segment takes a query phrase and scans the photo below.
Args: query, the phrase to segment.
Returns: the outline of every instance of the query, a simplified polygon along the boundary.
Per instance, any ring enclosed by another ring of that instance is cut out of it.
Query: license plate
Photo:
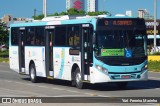
[[[120,77],[123,79],[129,79],[130,77],[130,75],[124,75]]]

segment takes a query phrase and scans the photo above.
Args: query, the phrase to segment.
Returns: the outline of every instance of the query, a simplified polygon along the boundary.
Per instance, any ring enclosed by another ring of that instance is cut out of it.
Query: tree
[[[65,12],[61,12],[60,15],[67,15],[69,13]]]
[[[40,20],[44,18],[44,16],[45,15],[41,14],[37,16],[33,16],[31,17],[35,19],[33,20]]]
[[[79,11],[79,15],[85,15],[87,13],[85,11],[81,10]]]
[[[71,8],[67,10],[68,15],[85,15],[85,11],[81,10],[78,10],[74,8]]]
[[[67,15],[86,15],[86,12],[82,10],[78,10],[74,8],[71,8],[66,11],[68,12],[60,12],[62,13],[55,12],[54,14],[46,15],[49,16],[54,16]],[[111,16],[111,14],[109,12],[105,11],[100,11],[96,12],[88,12],[87,15],[94,16],[101,15],[105,15],[103,14]],[[37,16],[34,16],[32,17],[36,20],[40,20],[45,17],[43,16],[45,15],[41,14]]]
[[[4,28],[4,26],[6,26],[4,23],[0,22],[0,44],[7,44],[8,45],[9,38],[9,34],[7,28]]]
[[[92,16],[103,15],[107,15],[111,16],[111,14],[109,12],[105,11],[100,11],[96,12],[88,12],[88,15]]]
[[[52,15],[55,16],[59,16],[59,14],[60,13],[56,12]]]

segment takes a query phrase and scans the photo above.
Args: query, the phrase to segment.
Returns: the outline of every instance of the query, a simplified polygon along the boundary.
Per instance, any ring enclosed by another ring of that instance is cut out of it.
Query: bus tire
[[[125,89],[127,86],[128,82],[117,82],[117,84],[118,88],[123,89]]]
[[[74,79],[76,87],[80,89],[83,89],[85,86],[84,82],[82,82],[81,75],[79,68],[76,68],[76,70],[74,74]]]
[[[72,72],[72,77],[71,86],[74,87],[76,86],[75,76],[75,72]]]
[[[29,68],[30,74],[30,78],[31,82],[36,83],[38,78],[37,79],[36,72],[35,64],[31,64]]]

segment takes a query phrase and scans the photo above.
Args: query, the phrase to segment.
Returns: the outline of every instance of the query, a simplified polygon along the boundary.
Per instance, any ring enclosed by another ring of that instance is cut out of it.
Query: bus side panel
[[[42,77],[46,77],[45,64],[45,51],[44,47],[33,47],[29,46],[31,47],[26,47],[25,50],[26,51],[25,55],[26,61],[25,62],[26,70],[26,74],[29,74],[29,65],[31,61],[33,61],[36,67],[36,75]]]
[[[75,64],[80,65],[80,56],[73,56],[69,55],[69,48],[61,47],[56,47],[54,48],[53,49],[54,65],[54,77],[58,79],[71,80],[71,73],[72,67],[74,63],[73,63],[74,61],[78,63]]]
[[[19,73],[19,63],[18,65],[19,61],[18,50],[18,46],[10,46],[9,49],[9,56],[10,68],[15,71]]]

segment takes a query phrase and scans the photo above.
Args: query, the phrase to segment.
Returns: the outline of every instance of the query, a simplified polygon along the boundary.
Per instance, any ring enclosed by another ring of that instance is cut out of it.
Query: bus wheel
[[[34,83],[38,82],[37,81],[36,70],[34,63],[33,65],[32,63],[29,69],[30,73],[30,80]]]
[[[83,89],[85,85],[84,84],[81,79],[81,74],[79,68],[77,68],[74,74],[74,78],[75,82],[77,88],[82,89]]]
[[[125,89],[127,86],[128,82],[117,82],[117,86],[121,89]]]

